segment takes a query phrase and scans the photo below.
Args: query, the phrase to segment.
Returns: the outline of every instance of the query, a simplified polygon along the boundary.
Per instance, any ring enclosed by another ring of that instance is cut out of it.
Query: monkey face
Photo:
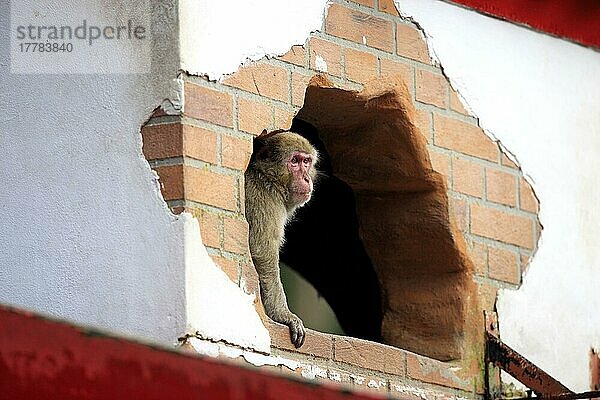
[[[313,189],[313,182],[311,178],[310,172],[314,162],[314,158],[313,155],[299,151],[293,151],[290,156],[287,162],[287,168],[292,177],[291,190],[291,194],[292,200],[295,205],[301,205],[310,200]]]

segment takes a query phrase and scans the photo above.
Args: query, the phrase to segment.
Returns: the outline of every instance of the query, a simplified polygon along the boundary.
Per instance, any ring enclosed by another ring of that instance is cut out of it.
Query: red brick
[[[468,391],[472,390],[470,383],[459,378],[452,370],[452,364],[442,362],[413,354],[407,353],[407,373],[410,378],[424,382],[460,389]]]
[[[264,129],[269,129],[271,125],[271,105],[263,101],[257,101],[240,97],[238,100],[238,129],[258,136]]]
[[[427,110],[422,110],[416,109],[416,117],[414,122],[419,131],[424,137],[428,144],[432,142],[430,117],[431,113]]]
[[[488,247],[489,259],[489,276],[490,278],[507,282],[518,285],[521,281],[521,277],[519,269],[519,255],[511,251],[492,247]]]
[[[288,52],[278,58],[283,61],[301,66],[306,66],[306,49],[302,46],[298,45],[294,45]]]
[[[328,73],[340,77],[342,72],[342,63],[341,61],[342,57],[341,46],[331,42],[320,39],[321,38],[311,37],[309,44],[310,54],[310,68],[319,71]]]
[[[211,255],[212,260],[214,261],[216,265],[220,267],[222,271],[226,273],[229,278],[237,285],[239,281],[238,270],[236,261],[231,259],[216,255]]]
[[[447,83],[445,77],[439,74],[438,74],[423,70],[417,70],[415,75],[416,83],[416,100],[442,108],[446,108],[447,92]]]
[[[509,168],[517,169],[519,168],[517,164],[510,159],[502,150],[501,152],[501,164],[504,166],[511,167]]]
[[[221,216],[201,210],[195,209],[190,210],[192,214],[199,222],[202,241],[205,246],[219,249],[221,246],[221,234],[223,223],[222,225]]]
[[[224,134],[222,136],[222,165],[229,168],[245,171],[249,162],[252,152],[253,146],[251,141]]]
[[[525,217],[509,214],[499,210],[476,204],[472,204],[470,209],[471,223],[471,233],[477,235],[531,249],[534,247],[534,231],[533,220]]]
[[[234,218],[224,217],[224,249],[229,252],[241,254],[249,254],[248,239],[248,224],[245,219],[241,218],[238,219]]]
[[[397,40],[397,54],[418,61],[429,64],[431,61],[429,55],[428,48],[426,43],[418,30],[411,26],[400,23],[398,23],[396,36]]]
[[[394,46],[393,27],[392,22],[384,19],[375,17],[343,6],[339,4],[331,4],[327,11],[325,27],[326,33],[388,52],[393,52]]]
[[[450,175],[450,157],[446,154],[440,152],[432,151],[430,153],[430,157],[433,169],[438,172],[444,175],[447,180]]]
[[[229,127],[233,127],[233,98],[231,94],[221,92],[194,84],[187,82],[185,84],[185,114],[191,117],[201,119],[219,125]]]
[[[271,337],[272,346],[290,351],[298,352],[327,359],[331,359],[333,357],[332,348],[332,342],[331,335],[314,331],[310,329],[306,330],[305,342],[301,348],[295,348],[291,342],[289,329],[287,326],[271,321],[264,325],[266,325]]]
[[[283,108],[278,106],[274,106],[273,113],[274,111],[274,124],[273,129],[281,129],[288,130],[291,126],[293,119],[295,116],[295,112],[293,109]]]
[[[482,198],[483,194],[483,167],[478,163],[456,157],[454,157],[452,163],[453,190],[476,197]]]
[[[239,88],[243,90],[285,102],[288,102],[288,76],[287,70],[281,67],[265,63],[254,63],[250,65],[242,67],[236,72],[225,79],[223,83],[227,85]]]
[[[185,156],[215,164],[217,159],[217,133],[197,127],[178,123],[165,124],[146,126],[142,128],[143,143],[143,151],[146,158],[150,160],[181,156]]]
[[[372,54],[348,48],[344,49],[345,59],[345,70],[347,79],[360,83],[364,83],[372,79],[377,77],[378,73],[377,64],[377,57]]]
[[[175,165],[173,166],[162,166],[153,168],[159,176],[159,180],[161,188],[161,192],[165,200],[169,200],[184,199],[184,192],[183,165]]]
[[[399,16],[398,10],[397,10],[393,0],[379,0],[379,10],[386,13],[396,16]]]
[[[487,247],[484,243],[473,242],[469,252],[475,268],[475,273],[482,276],[487,276]]]
[[[479,127],[451,118],[434,113],[434,143],[439,146],[457,151],[466,154],[496,162],[498,159],[498,148],[495,142],[490,139]]]
[[[493,281],[487,281],[478,284],[478,288],[480,303],[482,306],[483,310],[495,311],[496,307],[495,308],[497,296],[498,287],[493,284]]]
[[[399,75],[410,90],[412,90],[414,86],[413,81],[414,72],[414,68],[410,65],[383,58],[380,62],[380,68],[382,77],[394,76]]]
[[[222,174],[205,169],[200,169],[188,166],[184,166],[184,178],[183,183],[185,190],[185,198],[191,200],[232,211],[237,211],[236,180],[234,176]]]
[[[334,352],[336,361],[342,362],[373,370],[399,375],[403,375],[405,370],[404,365],[405,351],[381,344],[353,338],[336,336],[334,339]]]
[[[449,200],[449,204],[450,212],[456,224],[458,229],[462,232],[468,232],[468,220],[467,216],[468,206],[466,200],[452,197]]]
[[[463,106],[462,102],[459,98],[457,93],[451,88],[450,89],[450,109],[454,111],[465,115],[469,115],[468,111]]]
[[[528,211],[533,213],[537,213],[539,209],[539,203],[536,196],[533,191],[531,186],[525,179],[521,178],[519,183],[520,197],[520,208],[523,210]]]
[[[374,6],[374,0],[350,0],[358,4],[360,4],[364,6],[373,8]]]
[[[301,106],[303,105],[306,88],[312,76],[313,75],[306,75],[294,72],[292,72],[292,104],[295,106]]]
[[[516,207],[516,176],[510,173],[490,168],[486,168],[486,179],[487,199],[490,201]]]

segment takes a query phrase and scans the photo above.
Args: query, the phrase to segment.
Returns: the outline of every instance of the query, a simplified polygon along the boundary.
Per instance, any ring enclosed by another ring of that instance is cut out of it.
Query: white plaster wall
[[[151,14],[152,24],[151,67],[144,74],[113,73],[110,63],[86,66],[84,56],[77,58],[77,71],[106,73],[74,73],[32,74],[11,73],[9,58],[9,3],[0,4],[0,154],[0,228],[0,302],[61,318],[171,345],[183,334],[200,332],[204,337],[269,352],[270,338],[253,306],[253,297],[244,293],[209,258],[201,241],[198,223],[190,214],[172,215],[161,196],[156,176],[142,155],[140,129],[155,107],[162,103],[169,110],[182,107],[181,86],[176,76],[180,70],[178,1],[110,0],[101,3],[77,3],[76,22],[53,20],[68,11],[42,1],[23,11],[31,23],[43,25],[81,22],[81,18],[97,21],[128,13]],[[141,65],[146,61],[126,57],[144,57],[143,52],[123,53],[120,65]]]
[[[458,89],[485,129],[504,144],[517,158],[523,169],[530,177],[541,204],[540,218],[544,227],[539,249],[526,274],[523,285],[518,291],[504,290],[499,295],[498,309],[503,340],[573,390],[580,391],[590,390],[588,349],[600,346],[600,246],[596,243],[600,232],[600,160],[600,53],[589,49],[435,0],[403,0],[396,3],[402,13],[413,18],[423,27],[436,54],[454,87]]]

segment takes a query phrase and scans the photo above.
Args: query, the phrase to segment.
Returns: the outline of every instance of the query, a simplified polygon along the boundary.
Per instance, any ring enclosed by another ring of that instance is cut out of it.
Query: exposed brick
[[[282,129],[286,130],[290,128],[294,117],[295,113],[293,109],[283,108],[275,105],[273,110],[274,116],[274,124],[273,129]]]
[[[161,188],[161,192],[165,200],[184,199],[184,192],[183,165],[175,165],[173,166],[165,166],[152,168],[158,173]]]
[[[516,176],[510,173],[503,171],[490,168],[486,168],[486,180],[487,200],[511,206],[516,206]]]
[[[442,75],[423,70],[417,70],[415,75],[416,89],[416,100],[425,103],[437,106],[442,108],[446,108],[447,92],[447,84],[446,79]]]
[[[251,141],[224,134],[222,136],[222,165],[229,168],[245,171],[249,162],[253,147]]]
[[[392,22],[387,20],[369,15],[362,12],[350,9],[339,4],[331,4],[327,11],[325,26],[326,33],[372,47],[392,53],[394,48],[393,27]]]
[[[412,90],[414,86],[413,81],[414,72],[414,68],[410,65],[383,58],[382,57],[380,64],[381,76],[383,77],[399,75],[403,80],[407,87]]]
[[[492,247],[488,247],[489,260],[489,274],[490,278],[515,284],[519,284],[521,281],[521,277],[519,269],[519,255],[511,251]]]
[[[283,61],[301,66],[306,66],[306,50],[303,46],[297,45],[293,45],[289,51],[283,55],[278,58]]]
[[[398,10],[397,10],[393,0],[379,0],[379,10],[386,13],[396,16],[399,16]]]
[[[498,158],[498,147],[479,127],[451,118],[434,113],[434,143],[439,146],[446,148],[455,150],[462,153],[485,159],[496,162]]]
[[[525,179],[521,178],[519,183],[520,197],[520,208],[523,210],[535,213],[537,213],[539,208],[539,204],[531,186]]]
[[[441,362],[414,354],[409,353],[406,355],[407,359],[407,373],[410,378],[424,382],[470,391],[472,388],[469,382],[461,379],[453,372],[451,364]]]
[[[377,57],[374,55],[366,52],[354,50],[354,49],[349,48],[344,49],[345,57],[345,70],[347,79],[360,83],[364,83],[371,79],[376,78],[378,74],[377,63]]]
[[[428,143],[432,142],[430,115],[431,113],[427,110],[422,110],[416,109],[416,117],[415,122],[416,126],[419,130],[419,131],[424,137]]]
[[[221,237],[222,225],[221,216],[201,210],[195,209],[190,210],[192,214],[199,222],[202,240],[205,246],[212,247],[217,249],[221,247]]]
[[[452,168],[453,190],[473,196],[481,198],[483,195],[483,167],[478,163],[456,157],[454,157],[452,163]]]
[[[186,156],[215,164],[217,160],[217,133],[197,127],[178,123],[171,123],[142,127],[143,145],[143,152],[146,158],[150,160],[181,156]]]
[[[145,126],[141,128],[143,146],[142,148],[144,156],[148,160],[159,159],[180,156],[183,154],[183,141],[181,124],[179,122],[166,124]]]
[[[450,109],[454,111],[465,115],[469,115],[468,111],[465,109],[460,99],[459,98],[457,93],[451,87],[450,89],[450,99],[449,106],[450,104]]]
[[[231,94],[221,92],[194,84],[185,81],[185,114],[191,117],[201,119],[219,125],[229,127],[233,127],[233,98]]]
[[[224,217],[224,249],[229,252],[241,254],[246,254],[249,252],[248,241],[248,224],[245,219],[239,218],[240,219],[234,218]]]
[[[237,207],[236,184],[235,177],[218,173],[204,169],[200,169],[188,166],[184,166],[184,181],[185,195],[187,199],[229,210],[236,211]]]
[[[464,232],[468,231],[468,215],[467,217],[468,206],[466,200],[452,197],[450,197],[449,200],[450,212],[456,223],[457,227],[460,231]]]
[[[264,129],[269,129],[271,125],[271,105],[267,103],[255,100],[240,97],[238,100],[238,129],[258,136]]]
[[[374,0],[349,0],[354,2],[360,4],[364,6],[373,8],[374,6]]]
[[[397,54],[409,58],[425,63],[430,64],[430,59],[427,45],[420,33],[417,29],[411,26],[400,23],[398,23],[396,36],[397,40]]]
[[[525,217],[509,214],[499,210],[476,204],[472,204],[470,209],[471,223],[471,233],[481,236],[516,245],[530,249],[533,249],[534,245],[533,220]]]
[[[295,106],[301,106],[303,105],[306,88],[312,76],[313,75],[306,75],[294,72],[292,72],[292,104]]]
[[[239,280],[237,262],[234,260],[217,255],[211,255],[212,260],[220,267],[222,271],[226,273],[229,278],[237,285]]]
[[[354,338],[342,337],[335,337],[334,342],[334,348],[335,360],[365,368],[398,375],[403,375],[405,370],[404,366],[405,352],[399,349],[384,345]]]
[[[485,244],[477,242],[472,242],[472,247],[468,250],[474,265],[476,274],[483,276],[487,275],[487,257],[488,259],[487,251],[487,247]]]
[[[439,152],[434,151],[430,151],[430,157],[433,169],[438,172],[442,174],[447,178],[450,176],[450,157],[446,154]]]
[[[341,76],[342,72],[342,51],[340,45],[315,37],[311,37],[309,44],[310,54],[310,68],[319,71],[328,73],[337,76]]]
[[[236,72],[225,79],[223,83],[227,85],[239,88],[243,90],[285,102],[288,102],[288,81],[287,70],[281,67],[265,63],[255,63],[251,65],[242,67]]]
[[[509,168],[517,169],[519,168],[517,164],[510,159],[505,153],[501,151],[501,164],[504,166],[511,167]]]
[[[483,310],[493,311],[497,308],[495,307],[498,289],[498,287],[494,285],[492,281],[487,281],[478,284],[478,289],[480,302],[482,306]]]
[[[521,267],[521,273],[524,274],[528,267],[531,260],[530,257],[524,254],[522,254],[520,255]]]
[[[326,359],[330,359],[333,357],[332,348],[332,342],[331,335],[314,331],[310,329],[306,330],[305,342],[301,348],[296,349],[291,342],[289,328],[284,325],[270,321],[265,324],[271,336],[272,346],[290,351],[299,352],[313,356],[321,357]]]

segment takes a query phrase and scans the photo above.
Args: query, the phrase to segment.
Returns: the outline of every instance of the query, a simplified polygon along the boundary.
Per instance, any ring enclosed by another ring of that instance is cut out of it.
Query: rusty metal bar
[[[486,313],[486,362],[495,365],[508,373],[520,382],[532,390],[538,397],[542,397],[546,399],[563,395],[573,395],[575,394],[558,381],[501,341],[498,336],[498,330],[497,319],[495,313]]]

